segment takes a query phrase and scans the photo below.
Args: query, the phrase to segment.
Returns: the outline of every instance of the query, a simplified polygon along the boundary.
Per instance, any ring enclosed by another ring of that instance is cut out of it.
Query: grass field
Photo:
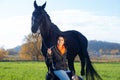
[[[44,62],[0,62],[0,80],[45,80],[45,75],[47,71],[47,69]],[[96,69],[103,79],[104,80],[120,80],[120,63],[95,63],[93,64]],[[79,74],[80,68],[80,64],[76,62],[75,65],[76,70],[76,74],[78,74],[79,76],[80,72]]]

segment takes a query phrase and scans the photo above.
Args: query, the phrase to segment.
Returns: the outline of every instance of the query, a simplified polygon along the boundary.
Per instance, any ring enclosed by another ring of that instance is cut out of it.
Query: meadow
[[[47,70],[46,66],[44,62],[0,62],[0,80],[45,80],[45,77]],[[103,79],[104,80],[120,80],[120,64],[119,62],[115,63],[111,62],[113,63],[93,63],[93,64],[95,68],[96,69]],[[80,65],[77,61],[75,64],[76,74],[79,75],[80,75]]]

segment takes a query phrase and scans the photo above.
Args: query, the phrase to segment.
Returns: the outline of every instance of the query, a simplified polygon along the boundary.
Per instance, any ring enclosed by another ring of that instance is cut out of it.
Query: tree
[[[29,34],[29,35],[25,37],[25,44],[22,45],[20,53],[20,57],[24,59],[38,60],[39,60],[39,57],[42,56],[41,53],[40,49],[41,47],[41,36],[37,34],[32,35],[34,34]]]
[[[112,49],[110,52],[111,55],[115,55],[119,53],[119,50],[117,49]]]
[[[6,57],[8,53],[4,48],[0,48],[0,60],[1,60]]]

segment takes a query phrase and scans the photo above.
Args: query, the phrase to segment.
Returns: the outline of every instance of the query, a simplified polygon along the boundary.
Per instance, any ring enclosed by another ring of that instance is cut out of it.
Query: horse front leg
[[[47,67],[47,68],[49,72],[49,67],[50,67],[48,62],[48,58],[46,57],[45,57],[45,63]]]
[[[41,50],[45,60],[45,63],[47,67],[47,68],[49,72],[49,65],[47,55],[47,50],[43,44],[42,42],[42,45]]]
[[[43,54],[45,61],[46,66],[48,71],[46,75],[46,79],[44,80],[53,80],[53,75],[51,73],[49,60],[47,56],[47,50],[43,45],[41,49],[41,50]]]

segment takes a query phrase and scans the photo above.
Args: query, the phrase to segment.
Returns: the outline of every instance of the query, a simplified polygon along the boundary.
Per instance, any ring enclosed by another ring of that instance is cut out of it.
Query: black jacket
[[[50,56],[49,54],[47,55],[48,59],[49,60],[47,60],[51,67],[55,70],[67,70],[66,56],[67,50],[62,56],[61,54],[59,50],[58,50],[56,46],[53,46],[51,50],[52,50],[52,54]]]

